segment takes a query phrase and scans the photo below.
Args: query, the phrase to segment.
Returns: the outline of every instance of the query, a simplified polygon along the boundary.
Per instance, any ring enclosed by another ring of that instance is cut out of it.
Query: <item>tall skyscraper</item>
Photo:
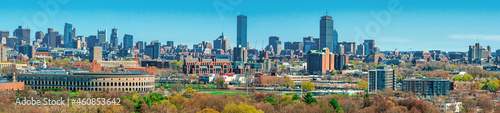
[[[217,38],[217,39],[213,41],[214,45],[214,48],[215,50],[220,49],[226,51],[228,51],[230,48],[229,41],[226,36],[224,36],[223,32],[222,35]]]
[[[166,46],[173,47],[174,47],[174,41],[167,41],[167,42]]]
[[[247,62],[248,58],[248,54],[246,49],[245,47],[241,47],[241,45],[240,45],[236,47],[234,47],[233,52],[234,52],[233,57],[233,61],[236,62]]]
[[[45,34],[41,31],[37,31],[35,34],[35,38],[36,40],[41,39],[43,39],[44,35]]]
[[[18,29],[17,28],[14,32],[14,36],[18,37],[18,39],[17,43],[20,45],[25,44],[29,44],[30,42],[30,29],[23,29],[22,26],[19,26]]]
[[[35,49],[32,45],[16,45],[16,50],[20,53],[18,54],[22,54],[28,56],[29,58],[33,58],[35,54],[34,55]]]
[[[102,47],[96,46],[95,47],[91,47],[90,50],[90,58],[88,58],[92,61],[94,60],[98,61],[101,61],[102,59],[102,49],[103,51]]]
[[[366,49],[365,50],[365,55],[368,55],[374,52],[376,52],[375,45],[375,40],[364,40],[364,44]]]
[[[152,43],[151,41],[151,44],[146,46],[145,53],[147,55],[151,57],[151,59],[158,59],[160,58],[161,50],[160,51],[161,47],[161,43],[157,41],[153,41]]]
[[[134,45],[133,44],[133,35],[125,34],[123,38],[123,48],[126,49],[132,49]]]
[[[96,46],[96,45],[98,41],[97,36],[93,35],[89,35],[91,36],[86,37],[86,39],[85,39],[87,43],[87,47],[90,49],[95,46]]]
[[[275,36],[270,36],[269,39],[269,46],[270,44],[273,48],[273,52],[274,50],[275,55],[280,55],[282,48],[283,50],[281,42],[279,37]]]
[[[328,47],[326,48],[328,48],[334,53],[338,52],[337,47],[338,40],[338,36],[337,32],[334,28],[334,21],[333,21],[331,16],[326,15],[326,16],[321,17],[320,24],[320,48]]]
[[[59,34],[59,33],[58,31],[54,31],[54,28],[48,28],[47,36],[46,41],[48,43],[49,47],[55,48],[56,46],[57,48],[57,44],[61,42],[57,42],[56,40],[56,36],[60,35]]]
[[[110,38],[110,47],[115,49],[118,48],[118,44],[117,29],[115,28],[113,28],[112,31]],[[125,42],[125,40],[122,41]]]
[[[0,61],[7,61],[7,56],[6,51],[7,47],[6,49],[5,44],[0,44]]]
[[[63,40],[64,36],[63,37],[64,33],[63,35],[59,34],[60,35],[57,35],[55,39],[56,41],[56,47],[60,47],[58,48],[64,47],[64,41],[63,43],[64,39]]]
[[[137,49],[139,52],[140,53],[144,53],[145,51],[145,50],[147,43],[144,41],[139,41],[136,43]]]
[[[107,30],[98,30],[98,36],[97,34],[98,39],[98,43],[101,44],[106,42],[107,40],[106,36],[107,32]]]
[[[247,45],[247,16],[243,15],[239,15],[238,17],[237,15],[237,46],[240,45],[242,46],[240,47],[245,47],[245,48],[249,47]]]
[[[64,33],[64,48],[73,48],[73,29],[72,24],[66,23],[65,22]]]
[[[2,38],[6,38],[5,39],[9,37],[9,31],[0,31],[1,32],[0,37],[0,42],[7,42],[2,39]]]

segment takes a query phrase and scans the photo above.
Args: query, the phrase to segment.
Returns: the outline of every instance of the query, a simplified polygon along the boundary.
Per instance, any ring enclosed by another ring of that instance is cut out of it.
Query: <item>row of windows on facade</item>
[[[30,85],[66,85],[83,86],[146,86],[153,85],[153,83],[149,82],[74,82],[56,81],[36,81],[24,80],[20,80],[20,82],[25,82],[25,84]]]
[[[97,88],[93,87],[95,88],[89,87],[65,87],[49,86],[35,86],[31,88],[35,89],[39,89],[56,88],[65,88],[72,91],[82,90],[91,91],[105,91],[114,90],[131,91],[149,91],[153,88]]]
[[[138,78],[138,80],[154,80],[151,78],[142,78],[144,79]],[[59,77],[59,79],[64,80],[68,79],[66,78],[68,77],[64,77],[64,79],[61,77]],[[27,76],[23,77],[24,79],[28,79],[31,77],[25,77]],[[106,78],[99,78],[102,80],[106,80]],[[52,77],[51,79],[57,79],[56,77]],[[108,80],[113,80],[113,78],[108,78]],[[129,80],[129,78],[125,78],[124,80]],[[84,78],[80,78],[80,80],[84,80]],[[91,78],[87,78],[87,80],[91,80]],[[98,78],[94,78],[96,79],[92,79],[94,80],[98,80]],[[43,79],[40,77],[38,77],[38,79]],[[78,80],[75,78],[73,78],[73,80]],[[123,80],[120,78],[118,78],[118,80]],[[48,79],[48,77],[45,77],[45,79]],[[135,78],[130,79],[133,80],[135,80]],[[33,77],[34,80],[36,77]]]

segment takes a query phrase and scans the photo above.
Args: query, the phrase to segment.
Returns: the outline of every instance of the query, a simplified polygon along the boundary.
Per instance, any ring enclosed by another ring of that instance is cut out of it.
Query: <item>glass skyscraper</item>
[[[107,30],[98,30],[98,36],[97,34],[98,40],[99,45],[103,43],[105,43],[107,38],[106,39]]]
[[[241,45],[241,47],[243,47],[247,48],[247,16],[243,15],[239,15],[238,17],[237,15],[237,45],[235,46]]]
[[[320,48],[325,48],[325,47],[329,48],[332,52],[336,53],[338,52],[337,47],[338,40],[338,36],[337,32],[334,28],[334,21],[333,21],[331,16],[326,15],[326,16],[321,17],[320,24]]]
[[[73,29],[72,24],[66,23],[65,22],[64,33],[64,48],[73,48]]]
[[[113,28],[112,31],[110,38],[110,42],[111,48],[118,48],[118,44],[117,29],[115,28]]]
[[[124,41],[123,45],[124,43],[123,48],[126,49],[132,49],[133,47],[133,35],[125,34],[123,38],[123,43]]]

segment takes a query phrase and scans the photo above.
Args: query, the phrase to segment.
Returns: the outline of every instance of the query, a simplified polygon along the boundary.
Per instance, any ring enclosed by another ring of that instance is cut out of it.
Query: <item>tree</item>
[[[475,90],[479,90],[483,87],[484,83],[483,85],[480,81],[477,81],[472,84],[474,85],[472,85]]]
[[[492,92],[497,91],[498,91],[499,86],[500,84],[499,85],[499,80],[492,77],[490,77],[490,79],[488,83],[487,82],[488,90]]]
[[[259,110],[257,110],[254,106],[248,105],[242,102],[240,102],[239,105],[232,103],[233,104],[228,104],[225,106],[223,111],[221,112],[224,113],[263,113],[263,111]]]
[[[311,82],[303,82],[302,85],[302,90],[306,92],[310,91],[314,91],[315,89],[315,87],[313,83]]]
[[[292,104],[293,100],[293,97],[290,95],[286,95],[282,96],[281,100],[281,104],[282,106],[286,106]]]
[[[358,82],[357,87],[358,85],[358,89],[363,90],[368,90],[368,83],[364,81],[360,81],[362,82]]]
[[[423,77],[423,75],[421,74],[416,75],[419,77]]]
[[[217,88],[221,89],[224,88],[225,80],[224,78],[220,77],[218,78],[214,81],[217,86]]]
[[[287,67],[284,65],[280,65],[279,68],[281,69],[285,69]]]
[[[288,89],[291,85],[292,87],[295,86],[295,82],[293,81],[289,78],[285,78],[284,81],[283,85],[287,87]]]
[[[316,103],[317,105],[318,102],[312,95],[309,91],[303,98],[304,98],[304,102],[308,103],[306,104]]]
[[[205,108],[201,111],[196,113],[219,113],[219,112],[211,108]]]
[[[464,101],[463,100],[463,105],[461,106],[465,109],[462,110],[466,112],[475,111],[477,106],[477,102],[473,100],[468,99]]]
[[[192,88],[188,88],[183,92],[183,96],[187,97],[191,97],[196,94],[198,93],[193,89]]]
[[[265,98],[266,102],[268,102],[274,105],[276,105],[278,102],[276,98],[276,96],[271,96],[273,97],[267,97]]]
[[[294,94],[293,98],[294,102],[295,100],[299,100],[301,98],[296,94]]]
[[[329,102],[329,104],[333,106],[333,107],[337,113],[343,113],[344,110],[343,109],[338,103],[335,99],[336,98],[332,98]]]

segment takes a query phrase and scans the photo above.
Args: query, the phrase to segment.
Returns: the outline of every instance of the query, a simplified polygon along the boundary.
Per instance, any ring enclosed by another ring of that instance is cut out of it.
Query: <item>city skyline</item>
[[[292,1],[290,5],[261,9],[250,8],[257,5],[268,6],[280,3],[272,1],[267,4],[256,4],[262,1],[245,1],[230,4],[225,1],[204,1],[193,3],[196,8],[190,9],[180,7],[186,6],[188,1],[184,1],[175,3],[161,2],[154,4],[137,3],[138,8],[126,8],[132,3],[123,3],[124,6],[114,6],[107,8],[88,8],[84,10],[78,10],[81,6],[79,1],[70,1],[64,4],[58,4],[59,10],[53,16],[44,10],[43,6],[36,3],[26,2],[25,5],[11,8],[18,5],[7,6],[0,13],[13,16],[7,18],[3,15],[0,19],[4,24],[0,25],[0,30],[8,30],[12,34],[14,29],[21,25],[32,30],[31,35],[33,41],[37,31],[44,31],[48,28],[53,28],[57,31],[64,31],[63,23],[70,23],[78,30],[76,36],[97,35],[96,30],[101,29],[111,30],[113,28],[121,29],[117,37],[122,37],[125,33],[134,35],[136,43],[140,38],[144,41],[158,40],[163,43],[172,40],[178,44],[191,45],[206,41],[211,41],[217,38],[221,32],[225,33],[232,47],[236,46],[236,16],[242,14],[250,17],[248,21],[248,40],[250,48],[262,49],[266,44],[268,36],[279,36],[283,42],[292,41],[301,41],[303,37],[312,36],[319,39],[319,27],[318,20],[328,12],[335,22],[335,27],[339,35],[339,42],[347,41],[361,43],[366,39],[373,39],[377,41],[377,45],[382,51],[393,50],[397,48],[401,51],[412,50],[430,50],[437,49],[447,51],[467,51],[467,46],[479,41],[482,45],[491,45],[494,51],[500,47],[493,45],[500,42],[500,36],[496,30],[500,24],[495,22],[500,16],[500,11],[491,3],[478,3],[465,1],[452,3],[442,2],[432,2],[433,4],[425,4],[430,1],[409,1],[401,0],[397,2],[366,2],[360,3],[336,1],[326,2],[315,2],[301,4],[305,6],[318,6],[307,9],[292,9],[301,5]],[[364,28],[374,23],[381,24],[379,31],[372,33],[373,37],[359,38],[356,29],[366,32]],[[374,15],[384,11],[390,12],[389,3],[396,7],[398,13],[390,13],[388,24],[378,22]],[[33,19],[39,12],[47,14],[46,24],[42,26],[25,26],[26,22],[34,24]],[[221,16],[215,4],[229,4],[233,11],[224,11]],[[108,2],[101,2],[95,6],[111,4]],[[157,5],[167,5],[160,8],[153,8]],[[92,2],[82,3],[83,6]],[[327,6],[328,3],[337,5]],[[175,4],[180,5],[167,8]],[[124,42],[119,38],[119,42]],[[189,33],[195,31],[198,33]]]

